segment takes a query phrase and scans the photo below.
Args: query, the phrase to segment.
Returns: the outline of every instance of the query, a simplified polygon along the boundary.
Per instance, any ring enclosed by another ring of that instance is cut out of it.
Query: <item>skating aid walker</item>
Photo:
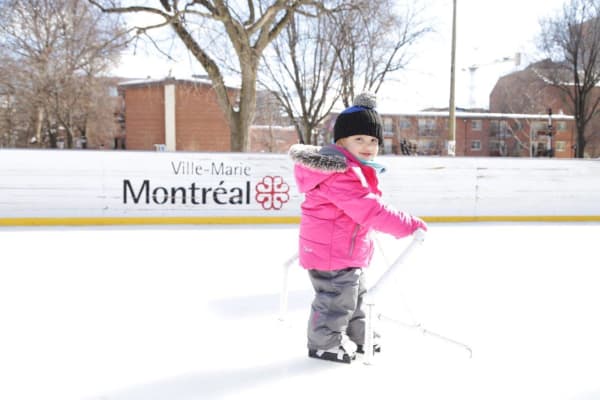
[[[401,327],[409,329],[417,329],[423,334],[443,341],[447,343],[461,347],[468,352],[470,359],[472,356],[472,349],[467,345],[463,343],[425,328],[420,322],[415,321],[408,323],[391,318],[377,312],[376,304],[378,300],[378,296],[388,287],[393,284],[395,275],[399,273],[400,267],[414,250],[418,246],[424,242],[426,234],[424,230],[419,229],[414,233],[411,241],[404,250],[379,278],[368,290],[364,300],[366,317],[366,321],[364,351],[365,351],[363,362],[368,365],[372,365],[374,356],[374,345],[373,341],[374,333],[374,323],[376,319],[393,323]],[[282,289],[280,297],[280,310],[279,319],[284,322],[287,312],[288,288],[288,280],[289,270],[298,258],[297,253],[283,264],[282,283]],[[381,246],[379,246],[381,252]]]

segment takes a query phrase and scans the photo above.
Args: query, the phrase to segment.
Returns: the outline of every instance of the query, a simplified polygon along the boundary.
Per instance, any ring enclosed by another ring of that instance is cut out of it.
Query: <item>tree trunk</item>
[[[71,127],[67,127],[65,130],[66,134],[66,148],[71,149],[73,148],[73,137],[71,129]]]
[[[42,127],[44,116],[44,109],[40,106],[38,106],[36,116],[35,123],[35,127],[34,136],[37,142],[36,143],[37,147],[42,147],[42,139],[41,135]]]
[[[577,123],[576,131],[577,129],[576,148],[575,157],[578,158],[584,158],[585,146],[586,145],[584,133],[585,133],[585,127],[578,124]]]
[[[239,100],[238,111],[233,113],[237,116],[236,122],[237,130],[231,129],[232,151],[237,152],[244,152],[248,151],[248,141],[249,129],[253,121],[256,109],[256,87],[258,58],[251,55],[249,56],[240,58],[242,63],[246,66],[242,71],[242,81],[239,96]]]
[[[575,92],[574,101],[575,107],[576,131],[577,136],[576,143],[576,158],[583,158],[585,151],[585,131],[587,126],[585,117],[586,117],[585,113],[587,100],[589,93],[582,90],[578,87],[574,88]]]

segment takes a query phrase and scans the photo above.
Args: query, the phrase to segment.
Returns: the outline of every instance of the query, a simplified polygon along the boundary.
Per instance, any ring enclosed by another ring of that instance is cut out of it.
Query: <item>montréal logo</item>
[[[214,205],[218,206],[233,205],[250,205],[252,198],[251,180],[240,181],[236,179],[232,182],[225,179],[219,180],[218,183],[206,184],[195,182],[179,186],[154,185],[149,178],[139,182],[123,179],[123,204],[188,205]],[[265,210],[280,210],[290,199],[289,186],[281,176],[268,176],[263,177],[254,187],[254,200]]]
[[[289,194],[289,186],[281,176],[265,176],[255,187],[256,192],[255,199],[265,210],[280,210],[284,204],[288,202],[290,197]]]

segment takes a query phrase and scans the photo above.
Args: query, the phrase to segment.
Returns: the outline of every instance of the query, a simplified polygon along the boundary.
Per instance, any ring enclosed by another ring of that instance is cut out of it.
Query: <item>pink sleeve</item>
[[[404,212],[397,210],[383,202],[379,195],[371,192],[362,180],[357,176],[351,173],[338,174],[327,181],[322,189],[325,196],[334,204],[357,223],[363,226],[401,238],[411,234],[417,229],[423,226],[423,221]]]

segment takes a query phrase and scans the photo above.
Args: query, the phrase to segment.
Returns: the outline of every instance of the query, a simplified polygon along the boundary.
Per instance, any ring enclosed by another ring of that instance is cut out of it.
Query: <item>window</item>
[[[419,119],[418,122],[419,129],[433,129],[435,126],[435,120],[433,119]]]
[[[531,123],[532,130],[534,134],[539,134],[537,133],[545,134],[547,129],[547,123],[538,121]]]
[[[399,125],[400,129],[408,129],[411,127],[411,123],[409,119],[403,118],[401,118],[399,122]]]
[[[490,122],[490,134],[495,137],[502,138],[509,137],[510,135],[510,131],[506,120],[493,120],[491,121]]]
[[[384,117],[383,119],[384,127],[384,132],[389,133],[393,132],[393,122],[392,118],[388,117]]]
[[[556,141],[555,144],[555,151],[558,152],[564,152],[566,148],[566,145],[564,141]]]
[[[434,136],[435,132],[435,119],[419,119],[418,122],[418,131],[419,135],[426,136]]]
[[[480,120],[472,120],[471,123],[471,129],[474,131],[481,131],[482,129],[482,121]]]
[[[108,89],[108,95],[111,97],[118,97],[118,90],[116,86],[109,86]]]
[[[481,149],[481,141],[479,140],[475,140],[471,141],[471,150],[474,151],[480,151]]]
[[[567,129],[567,125],[566,121],[558,121],[556,124],[556,130],[559,131],[566,131]]]
[[[392,141],[388,139],[386,139],[384,140],[383,153],[386,154],[391,154],[392,152]]]

